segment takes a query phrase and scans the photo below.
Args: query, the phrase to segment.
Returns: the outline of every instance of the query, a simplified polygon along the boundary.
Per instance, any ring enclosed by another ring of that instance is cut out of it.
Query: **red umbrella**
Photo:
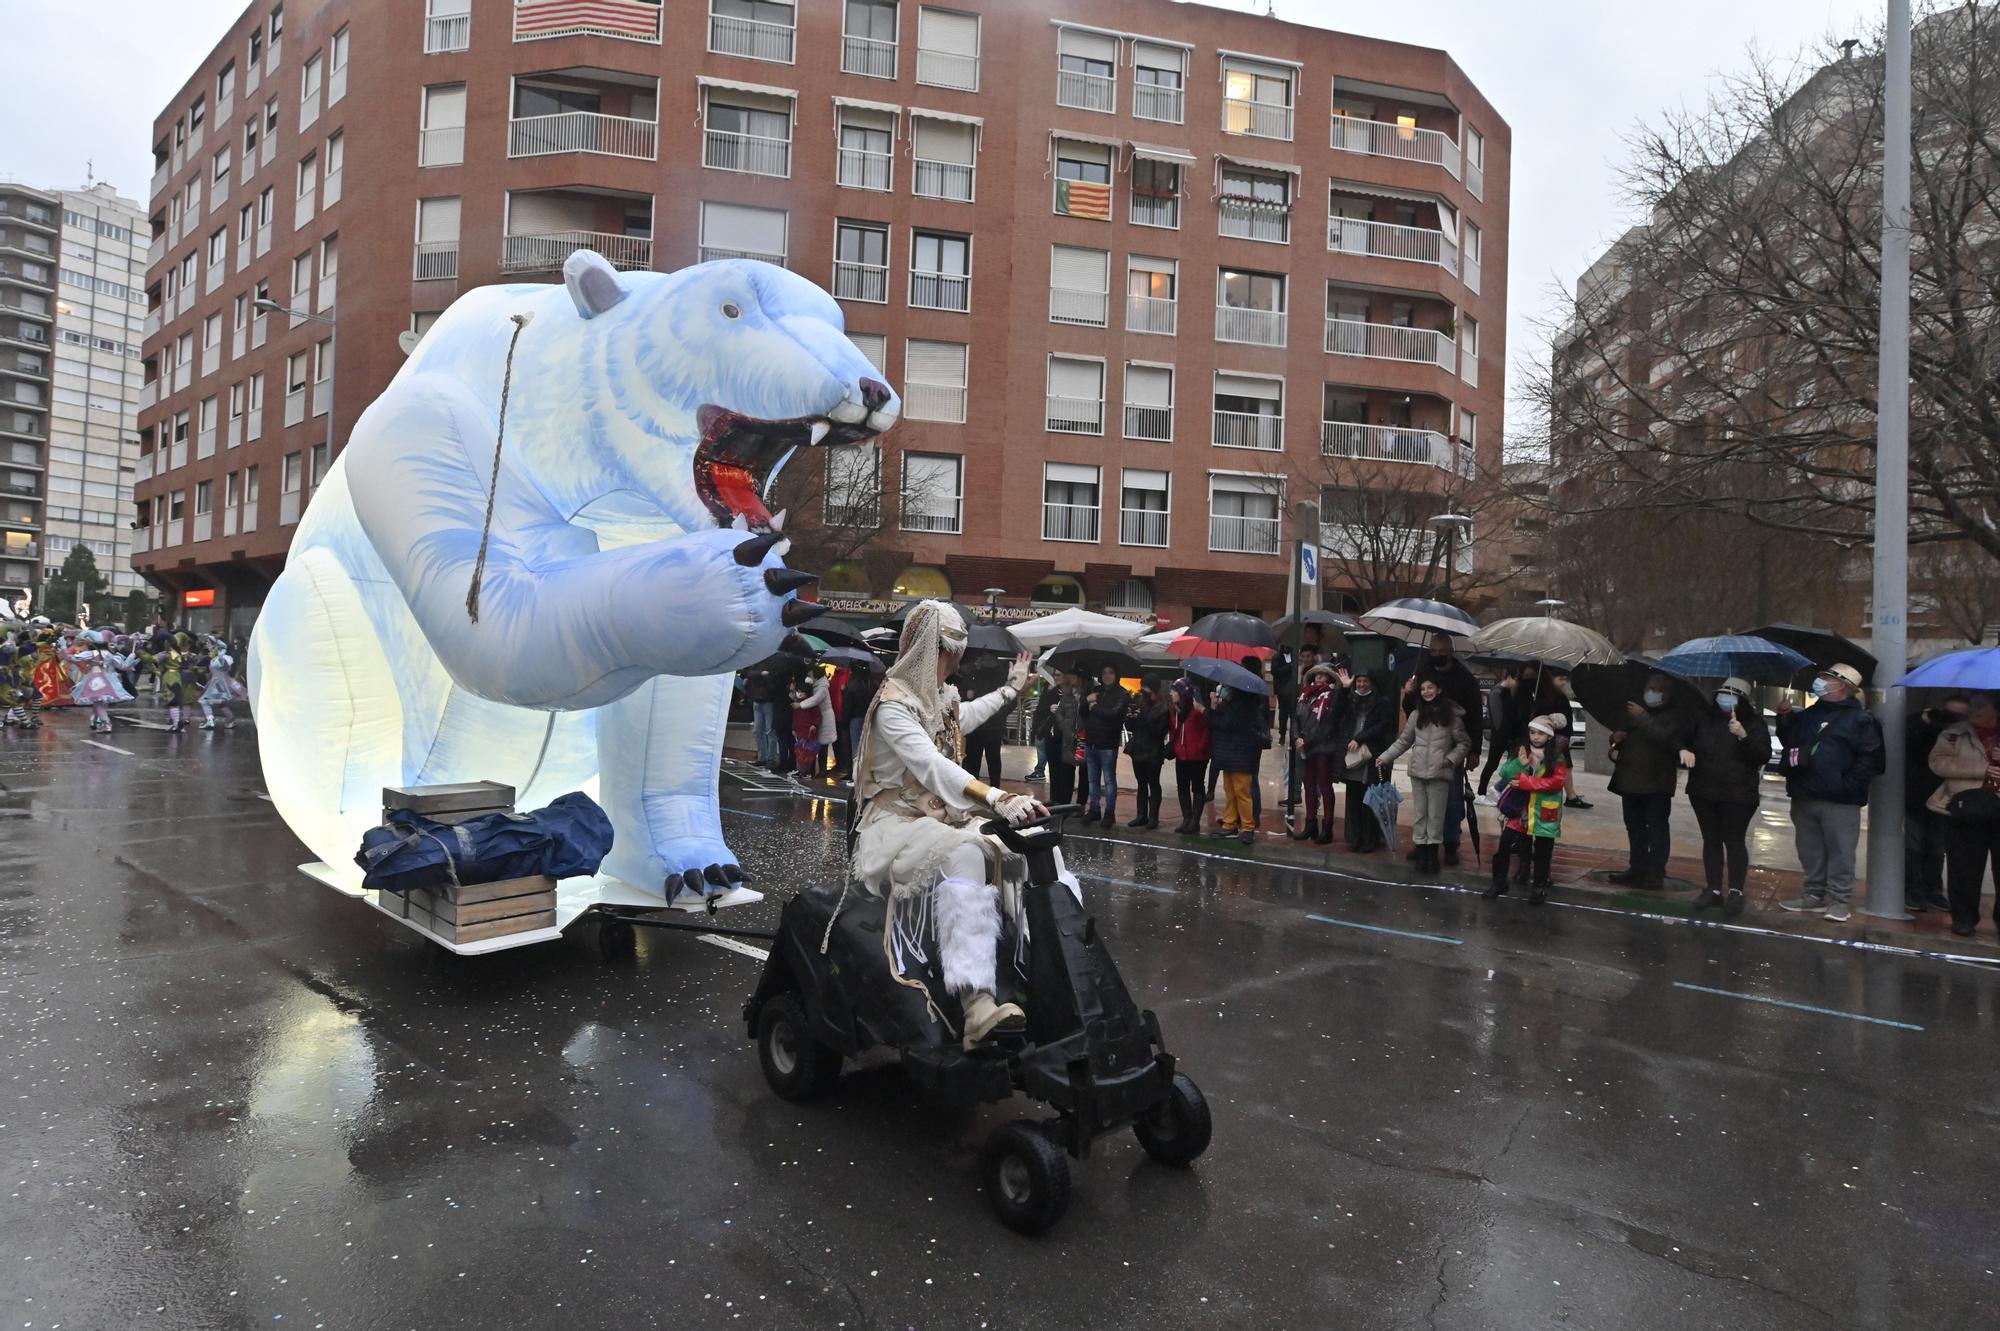
[[[1267,659],[1278,647],[1277,635],[1270,625],[1257,617],[1237,612],[1223,612],[1205,616],[1198,620],[1183,634],[1166,645],[1168,653],[1181,658],[1208,657],[1239,663],[1245,655]]]

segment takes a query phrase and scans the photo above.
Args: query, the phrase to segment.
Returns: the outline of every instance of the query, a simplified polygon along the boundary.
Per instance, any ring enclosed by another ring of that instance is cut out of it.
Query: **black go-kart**
[[[933,1009],[956,1021],[960,1013],[931,956],[921,967],[929,998],[893,977],[883,939],[887,902],[857,893],[811,889],[787,901],[761,981],[744,1012],[767,1080],[781,1098],[806,1101],[831,1089],[844,1062],[878,1046],[896,1049],[906,1074],[928,1093],[948,1103],[998,1102],[1022,1093],[1054,1111],[1045,1120],[1016,1120],[992,1132],[980,1154],[984,1188],[1001,1221],[1020,1233],[1037,1235],[1057,1224],[1067,1208],[1070,1186],[1067,1155],[1085,1159],[1095,1140],[1129,1125],[1146,1153],[1161,1163],[1185,1167],[1201,1155],[1211,1141],[1211,1115],[1203,1095],[1166,1049],[1154,1013],[1136,1007],[1090,915],[1056,876],[1055,852],[1062,842],[1061,818],[1080,809],[1070,804],[1018,829],[994,820],[979,829],[1027,860],[1019,910],[1027,923],[1026,947],[1018,949],[1011,924],[1002,927],[999,1000],[1021,1003],[1029,1018],[1023,1033],[997,1036],[970,1053]]]

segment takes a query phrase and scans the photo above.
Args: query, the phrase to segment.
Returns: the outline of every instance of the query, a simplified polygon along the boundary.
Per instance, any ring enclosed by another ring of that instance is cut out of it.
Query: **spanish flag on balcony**
[[[1074,181],[1059,178],[1056,182],[1056,213],[1063,215],[1100,220],[1111,220],[1111,196],[1109,184]]]

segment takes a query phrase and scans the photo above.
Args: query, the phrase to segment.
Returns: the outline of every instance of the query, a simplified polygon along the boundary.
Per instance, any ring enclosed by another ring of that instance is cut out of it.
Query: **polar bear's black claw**
[[[708,884],[718,887],[725,887],[728,882],[722,866],[717,864],[710,864],[702,873]]]
[[[786,628],[795,628],[829,611],[830,607],[824,604],[793,600],[786,603],[781,612],[781,621]]]
[[[703,878],[701,870],[690,868],[683,873],[682,878],[684,890],[691,892],[701,892],[703,884]]]
[[[818,581],[819,575],[801,570],[782,568],[765,569],[764,578],[767,588],[773,595],[782,596]]]
[[[761,563],[773,547],[784,538],[782,533],[773,531],[753,535],[735,546],[733,554],[737,564],[746,567],[753,567]]]
[[[737,864],[728,864],[721,867],[726,880],[733,885],[747,881],[748,875]]]

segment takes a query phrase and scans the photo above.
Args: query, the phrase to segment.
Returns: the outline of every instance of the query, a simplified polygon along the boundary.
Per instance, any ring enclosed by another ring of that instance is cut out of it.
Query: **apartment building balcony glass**
[[[713,53],[769,62],[791,64],[794,59],[796,14],[794,5],[780,0],[710,0],[709,50]]]
[[[1224,268],[1217,273],[1216,341],[1280,347],[1286,343],[1286,278],[1281,274],[1248,272]]]
[[[513,37],[516,42],[575,36],[599,36],[658,45],[661,35],[661,8],[659,0],[588,0],[588,4],[569,0],[516,0]]]
[[[651,268],[653,212],[650,196],[599,194],[576,191],[523,191],[508,195],[506,235],[502,239],[501,270],[506,273],[557,272],[570,255],[578,250],[591,248],[621,270],[643,270]],[[606,222],[622,226],[620,230],[607,229]]]
[[[1267,506],[1275,510],[1275,496],[1218,494],[1211,501],[1219,507],[1210,514],[1210,551],[1273,555],[1278,553],[1281,541],[1281,522],[1274,512],[1267,514],[1262,510]],[[1230,504],[1232,500],[1249,505],[1249,511],[1231,511]]]
[[[843,73],[876,78],[895,79],[897,71],[897,0],[847,0],[844,9],[841,69]]]
[[[604,71],[554,71],[516,79],[510,124],[508,154],[513,159],[575,152],[654,161],[657,155],[657,80],[636,76],[606,77]]]
[[[1468,477],[1472,475],[1470,452],[1437,431],[1415,427],[1328,420],[1322,422],[1322,451],[1325,456],[1426,466]]]
[[[1455,179],[1461,177],[1461,152],[1451,135],[1417,126],[1414,116],[1404,116],[1393,122],[1380,121],[1357,114],[1337,112],[1332,115],[1331,146],[1336,151],[1391,158],[1441,167]]]
[[[1120,510],[1120,544],[1145,547],[1164,547],[1168,545],[1169,515],[1165,509],[1128,508]]]
[[[1451,371],[1455,364],[1455,344],[1452,338],[1441,331],[1402,325],[1383,324],[1332,315],[1326,319],[1325,351],[1329,354],[1427,364]]]
[[[976,157],[980,125],[977,120],[964,117],[947,117],[911,108],[912,191],[915,195],[969,203],[974,198]]]
[[[1224,56],[1222,129],[1225,133],[1289,141],[1293,136],[1293,113],[1295,94],[1295,71],[1282,64],[1257,62],[1234,56]]]
[[[420,241],[416,244],[412,277],[417,281],[454,279],[458,276],[459,258],[459,241],[453,239],[444,241]]]
[[[1459,246],[1455,239],[1438,228],[1376,221],[1336,212],[1328,218],[1328,249],[1333,252],[1435,265],[1454,275],[1459,273]]]
[[[462,51],[469,48],[471,0],[428,0],[426,12],[423,49],[426,54]]]
[[[1135,118],[1173,124],[1184,124],[1185,104],[1185,66],[1188,53],[1185,48],[1161,45],[1140,39],[1134,42],[1132,113]]]
[[[925,6],[919,6],[918,20],[916,80],[917,84],[976,92],[979,86],[981,33],[979,15]]]

